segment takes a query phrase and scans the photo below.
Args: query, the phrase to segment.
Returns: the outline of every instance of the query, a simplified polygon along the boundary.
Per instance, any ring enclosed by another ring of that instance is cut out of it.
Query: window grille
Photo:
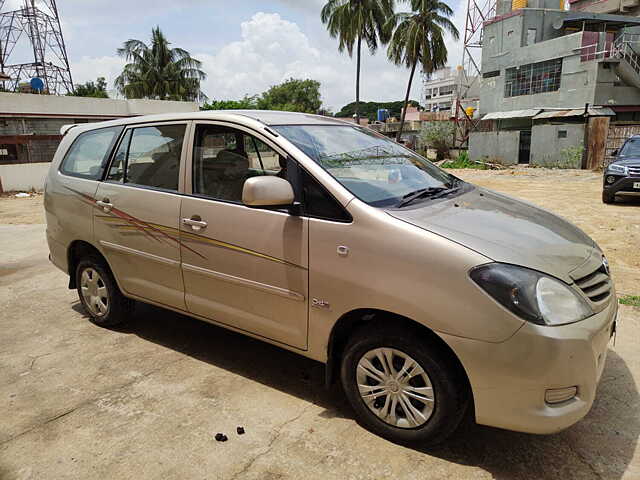
[[[514,67],[505,70],[505,97],[509,97],[534,94],[555,91],[559,91],[562,67],[562,58]]]

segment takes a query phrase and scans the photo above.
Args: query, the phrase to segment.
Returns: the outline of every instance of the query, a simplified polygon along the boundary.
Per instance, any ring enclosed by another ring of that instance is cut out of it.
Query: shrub
[[[481,163],[474,162],[469,159],[468,152],[462,150],[456,159],[450,160],[442,164],[442,168],[452,168],[461,169],[465,168],[474,169],[487,169],[487,166]]]
[[[420,141],[423,147],[432,148],[437,151],[437,159],[440,160],[445,158],[448,154],[449,150],[453,145],[453,139],[455,131],[455,126],[453,122],[449,121],[436,121],[424,124],[419,135]]]

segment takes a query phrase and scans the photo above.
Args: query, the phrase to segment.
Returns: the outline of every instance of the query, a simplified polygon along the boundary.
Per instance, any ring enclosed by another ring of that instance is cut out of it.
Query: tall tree
[[[401,0],[410,4],[412,12],[397,12],[389,22],[390,27],[395,27],[388,49],[388,58],[397,65],[403,65],[411,69],[404,104],[400,127],[396,137],[396,141],[400,140],[403,130],[412,82],[418,63],[427,75],[446,65],[448,54],[444,38],[445,31],[448,31],[456,41],[459,37],[458,30],[449,18],[453,15],[452,9],[445,3],[438,0]]]
[[[291,78],[281,84],[270,87],[258,100],[257,105],[259,109],[270,110],[277,110],[301,112],[312,113],[317,113],[321,107],[320,82],[310,79],[297,79]]]
[[[115,85],[119,92],[127,98],[141,98],[165,100],[186,100],[190,101],[207,99],[200,88],[200,82],[206,79],[206,75],[201,69],[201,62],[191,56],[189,52],[180,48],[170,48],[170,43],[160,29],[158,26],[152,29],[151,43],[148,45],[139,40],[131,39],[125,42],[122,47],[117,50],[118,55],[125,58],[129,63],[125,65],[121,75],[115,79]]]
[[[372,54],[378,49],[378,43],[385,44],[391,39],[390,20],[394,14],[394,0],[328,0],[321,12],[321,21],[326,24],[330,35],[334,38],[339,38],[339,52],[346,50],[351,58],[353,55],[354,45],[356,49],[356,105],[355,110],[356,122],[359,122],[360,77],[361,57],[361,45],[363,40]]]

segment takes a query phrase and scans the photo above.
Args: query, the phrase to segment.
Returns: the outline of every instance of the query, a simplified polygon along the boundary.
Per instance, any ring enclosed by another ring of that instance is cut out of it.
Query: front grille
[[[640,166],[629,166],[628,169],[629,175],[633,177],[640,177]]]
[[[595,271],[590,274],[576,280],[576,284],[591,301],[598,304],[608,298],[611,292],[611,284],[610,277],[604,265],[602,265]]]

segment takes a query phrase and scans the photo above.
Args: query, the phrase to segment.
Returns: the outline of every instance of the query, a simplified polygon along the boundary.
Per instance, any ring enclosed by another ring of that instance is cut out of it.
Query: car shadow
[[[620,478],[632,460],[640,434],[640,398],[632,375],[625,362],[614,350],[610,350],[594,406],[586,417],[576,425],[558,434],[542,436],[514,432],[477,425],[470,419],[466,420],[444,445],[435,447],[412,447],[415,451],[462,465],[480,468],[490,473],[497,479],[584,478]],[[313,403],[325,409],[320,415],[326,418],[354,418],[338,384],[327,390],[324,384],[324,368],[322,364],[258,340],[182,315],[138,302],[134,320],[114,330],[136,336]],[[85,313],[78,302],[73,309]]]
[[[627,207],[637,206],[635,207],[640,206],[640,197],[634,197],[629,196],[625,197],[616,197],[615,202],[615,203],[611,205]]]

